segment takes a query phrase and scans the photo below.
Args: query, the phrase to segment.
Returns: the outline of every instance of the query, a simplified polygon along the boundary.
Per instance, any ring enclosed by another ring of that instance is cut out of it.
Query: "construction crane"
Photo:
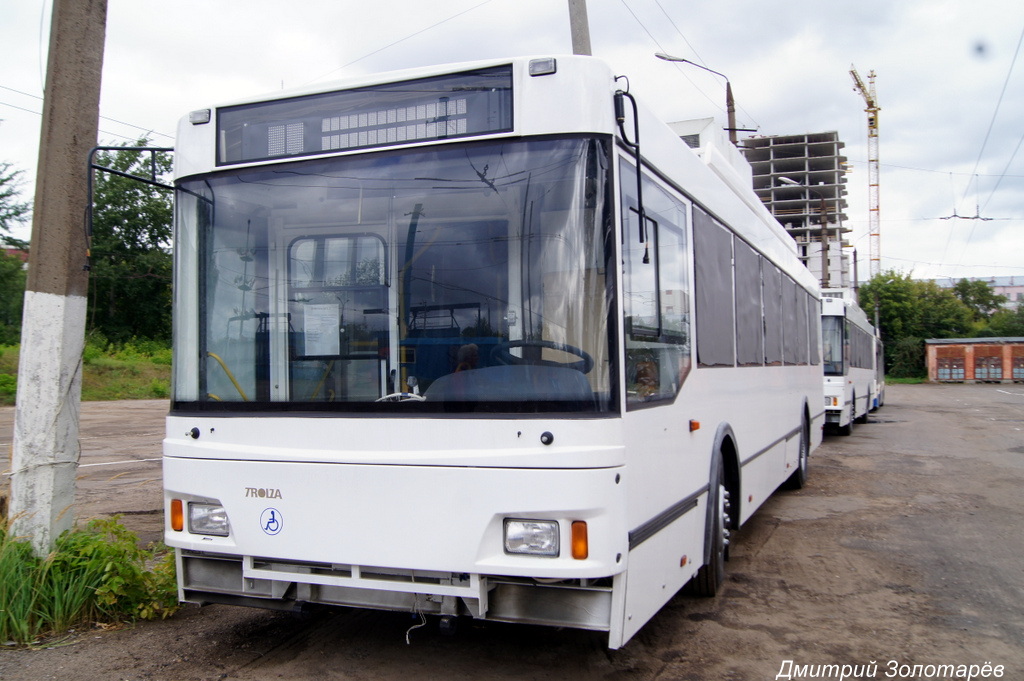
[[[879,196],[879,140],[878,133],[879,123],[878,116],[879,108],[875,88],[875,71],[869,71],[867,87],[852,64],[850,72],[854,82],[854,91],[859,92],[866,104],[865,111],[868,115],[868,171],[869,193],[869,247],[870,263],[869,267],[870,277],[880,274],[880,219]]]

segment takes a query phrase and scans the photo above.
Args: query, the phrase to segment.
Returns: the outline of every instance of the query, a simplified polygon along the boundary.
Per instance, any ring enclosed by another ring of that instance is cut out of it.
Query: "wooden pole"
[[[573,54],[578,55],[592,55],[587,11],[586,0],[568,0]]]
[[[10,516],[14,535],[29,537],[37,555],[46,555],[61,532],[73,526],[75,485],[79,454],[79,409],[88,281],[86,236],[84,230],[89,152],[96,144],[107,0],[54,0],[52,15],[28,272],[25,294],[12,457]]]

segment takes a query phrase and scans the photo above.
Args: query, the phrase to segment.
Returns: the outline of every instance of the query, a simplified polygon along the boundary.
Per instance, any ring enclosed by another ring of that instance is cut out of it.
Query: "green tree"
[[[987,320],[1008,300],[1006,296],[995,293],[986,281],[962,279],[953,287],[953,293],[972,311],[975,321]]]
[[[12,164],[8,162],[0,162],[0,244],[7,245],[15,248],[24,249],[27,245],[24,241],[14,238],[10,233],[13,227],[26,221],[31,212],[31,205],[26,202],[20,201],[20,190],[22,182],[22,170],[12,170]]]
[[[1011,337],[1024,337],[1024,305],[1019,305],[1013,310],[1001,310],[996,312],[991,316],[988,327],[988,331],[992,336]]]
[[[169,342],[171,333],[171,272],[172,198],[169,192],[151,185],[107,172],[97,171],[94,180],[94,204],[89,291],[89,331],[101,333],[109,342],[120,344],[135,337]],[[95,164],[140,177],[150,177],[150,154],[125,148],[121,151],[98,153]],[[169,154],[156,154],[158,176],[165,177],[172,170]],[[137,146],[146,146],[149,140],[139,139]]]
[[[26,282],[26,274],[23,261],[20,257],[0,252],[0,345],[7,344],[15,344],[19,342],[20,336],[24,291]]]
[[[22,258],[0,251],[0,344],[13,344],[19,341],[20,335],[23,301],[26,278]],[[25,251],[27,243],[10,235],[13,227],[26,221],[31,212],[31,204],[20,200],[21,179],[22,171],[12,169],[12,164],[0,161],[0,245]]]
[[[921,376],[924,371],[924,338],[966,337],[972,333],[973,312],[954,293],[930,281],[915,281],[908,275],[891,270],[875,276],[858,291],[860,304],[870,319],[874,318],[876,306],[878,310],[879,331],[886,346],[886,368],[895,376]]]

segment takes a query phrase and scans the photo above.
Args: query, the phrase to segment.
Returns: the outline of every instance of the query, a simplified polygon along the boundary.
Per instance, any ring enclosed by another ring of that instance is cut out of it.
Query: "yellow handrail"
[[[324,373],[322,377],[314,390],[308,399],[309,401],[313,401],[323,386],[334,365],[334,361],[332,359],[328,364]]]
[[[222,368],[244,401],[249,401],[249,399],[240,385],[235,378],[233,374],[222,359],[216,354],[212,352],[207,352],[208,356],[216,360]]]

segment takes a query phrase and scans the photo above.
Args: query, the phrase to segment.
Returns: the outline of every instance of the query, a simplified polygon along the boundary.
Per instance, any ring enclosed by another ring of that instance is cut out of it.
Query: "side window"
[[[783,275],[782,280],[783,345],[783,360],[786,365],[801,364],[801,346],[802,344],[806,355],[806,333],[798,332],[799,326],[798,306],[803,308],[802,299],[798,305],[798,287],[790,277]]]
[[[806,293],[806,299],[808,326],[808,339],[810,351],[810,364],[818,366],[821,362],[819,350],[821,341],[820,320],[820,304],[810,293]]]
[[[782,273],[776,266],[766,261],[762,271],[762,288],[764,304],[765,344],[765,364],[772,366],[782,365],[782,350],[783,325],[782,320]]]
[[[644,218],[641,223],[636,191],[634,167],[624,161],[620,164],[623,214],[623,308],[626,343],[626,391],[628,408],[674,398],[690,370],[690,300],[686,225],[687,205],[646,176],[643,185]]]
[[[732,234],[696,206],[694,212],[695,300],[695,320],[697,332],[697,361],[702,366],[735,366],[735,355]]]
[[[631,206],[624,215],[623,274],[624,306],[627,334],[632,338],[658,338],[660,330],[658,273],[657,262],[658,224],[646,217],[642,227],[639,212]]]
[[[741,366],[760,366],[764,360],[763,342],[764,338],[764,327],[762,309],[761,257],[747,244],[737,239],[735,243],[736,313],[736,329],[737,363]]]
[[[796,322],[793,328],[793,334],[795,339],[796,349],[795,364],[806,365],[809,363],[809,347],[807,330],[808,328],[808,309],[806,303],[806,292],[800,287],[794,284],[795,292],[795,300]]]

